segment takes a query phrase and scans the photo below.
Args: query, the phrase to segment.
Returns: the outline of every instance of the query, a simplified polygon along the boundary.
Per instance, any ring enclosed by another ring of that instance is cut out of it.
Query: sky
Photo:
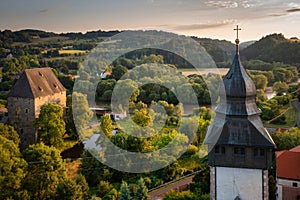
[[[63,0],[28,0],[24,1],[20,0],[0,0],[0,31],[7,29],[13,30],[30,29],[37,29],[59,33],[64,32],[84,32],[95,30],[161,30],[186,35],[219,39],[225,39],[233,42],[236,38],[236,34],[233,30],[237,24],[242,28],[239,34],[241,41],[257,40],[264,36],[274,33],[283,33],[287,38],[294,37],[300,38],[300,0]]]

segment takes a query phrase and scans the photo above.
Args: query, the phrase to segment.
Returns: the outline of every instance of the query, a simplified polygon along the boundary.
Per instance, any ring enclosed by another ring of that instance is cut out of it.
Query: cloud
[[[257,0],[246,0],[226,1],[220,1],[222,0],[217,1],[211,0],[206,2],[205,1],[205,5],[209,7],[224,8],[238,8],[236,7],[248,8],[253,7],[259,3],[259,1]]]
[[[220,21],[214,22],[210,22],[194,24],[182,25],[162,25],[162,27],[170,28],[176,30],[183,31],[187,31],[196,30],[212,28],[216,28],[224,26],[235,23],[237,21],[232,19],[231,19],[229,20]]]
[[[60,5],[60,6],[53,7],[51,8],[47,8],[39,10],[39,13],[44,14],[53,13],[51,12],[56,12],[64,7]]]
[[[234,8],[238,7],[238,3],[237,2],[229,1],[214,1],[210,0],[212,1],[205,2],[206,6],[221,8]]]
[[[267,15],[271,17],[277,17],[284,16],[288,15],[285,13],[276,13],[272,14]]]
[[[46,13],[50,11],[50,9],[43,9],[38,12],[42,13]]]
[[[300,12],[300,8],[294,8],[286,10],[286,12],[290,13],[299,12]]]

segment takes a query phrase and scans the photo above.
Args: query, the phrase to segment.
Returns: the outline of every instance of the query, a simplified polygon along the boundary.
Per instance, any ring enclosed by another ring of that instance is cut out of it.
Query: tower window
[[[240,148],[236,147],[234,149],[234,155],[241,156],[245,156],[245,148],[241,147]]]
[[[220,153],[220,149],[219,146],[215,146],[215,154],[219,154]]]
[[[259,148],[261,149],[255,148],[254,151],[254,157],[264,157],[265,155],[265,149]]]
[[[222,146],[221,149],[221,153],[224,154],[225,154],[225,147]]]
[[[215,150],[215,154],[225,154],[225,147],[223,146],[216,145],[215,148],[214,152]]]
[[[27,109],[25,109],[25,113],[28,113],[30,111]]]
[[[260,149],[260,156],[263,156],[261,157],[265,156],[265,152],[264,149]]]
[[[234,154],[237,155],[238,155],[239,151],[239,148],[235,147],[234,150]]]
[[[256,147],[254,150],[254,155],[255,157],[258,156],[258,149]]]
[[[241,155],[245,155],[245,148],[240,148],[240,153]]]

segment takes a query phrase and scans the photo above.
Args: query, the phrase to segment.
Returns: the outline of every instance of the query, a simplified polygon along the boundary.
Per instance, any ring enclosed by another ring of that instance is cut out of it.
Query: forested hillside
[[[276,62],[280,62],[286,64],[294,65],[299,66],[300,62],[300,40],[296,38],[287,39],[281,34],[273,34],[265,37],[254,43],[241,51],[242,59],[247,60],[259,60],[270,63]]]

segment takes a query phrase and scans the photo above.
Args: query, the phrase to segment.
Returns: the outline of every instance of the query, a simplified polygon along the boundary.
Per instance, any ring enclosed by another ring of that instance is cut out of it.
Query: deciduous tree
[[[83,131],[86,127],[88,123],[91,119],[93,115],[93,113],[89,108],[88,102],[87,100],[87,96],[81,93],[75,92],[73,92],[72,97],[72,104],[74,121],[76,126],[77,132],[82,135]]]
[[[44,200],[45,199],[54,199],[57,186],[62,181],[66,178],[65,166],[60,155],[60,151],[54,147],[50,147],[43,144],[38,144],[28,147],[23,153],[24,159],[28,162],[28,172],[24,180],[23,186],[29,193],[32,199]]]
[[[105,115],[101,117],[100,122],[101,124],[100,125],[101,129],[104,133],[106,136],[110,138],[112,135],[113,128],[112,121],[113,120],[111,120],[109,115]]]
[[[14,129],[13,127],[9,125],[5,125],[2,123],[0,123],[0,135],[1,135],[10,140],[12,140],[17,146],[20,142],[20,139],[18,134]]]
[[[38,133],[38,140],[49,146],[53,146],[58,148],[62,146],[63,142],[63,136],[65,132],[65,123],[62,118],[63,114],[63,110],[62,107],[55,103],[48,103],[50,104],[46,104],[41,107],[40,113],[38,118],[34,120],[34,126]]]
[[[13,140],[10,140],[1,135],[0,136],[0,150],[1,154],[0,159],[0,199],[16,199],[21,198],[22,194],[27,191],[22,191],[22,183],[24,176],[25,178],[27,162],[22,158],[17,145]]]

